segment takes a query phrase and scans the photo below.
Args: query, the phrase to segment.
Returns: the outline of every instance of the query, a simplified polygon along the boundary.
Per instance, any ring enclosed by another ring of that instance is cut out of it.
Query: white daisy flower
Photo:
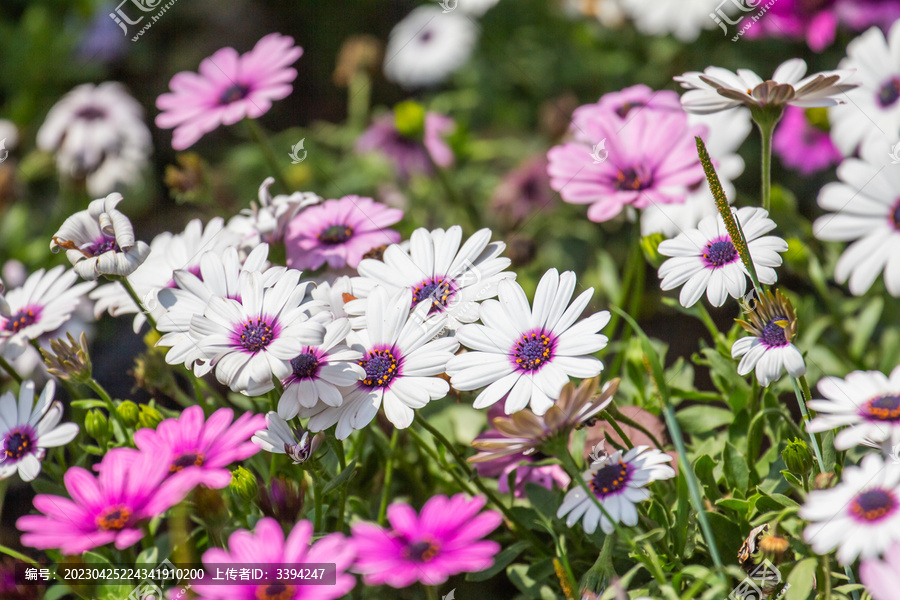
[[[732,347],[732,358],[742,357],[737,369],[738,373],[743,376],[755,370],[758,381],[764,387],[780,378],[783,369],[796,378],[806,374],[806,367],[801,353],[791,342],[797,334],[797,320],[792,304],[779,292],[767,291],[765,295],[757,300],[754,309],[749,314],[749,322],[737,320],[752,335],[737,340]]]
[[[235,391],[254,396],[263,394],[274,388],[273,377],[284,379],[292,372],[290,361],[302,351],[304,346],[322,344],[325,328],[319,321],[309,319],[308,304],[304,300],[309,282],[299,282],[301,272],[287,269],[272,287],[265,288],[262,274],[245,270],[239,277],[239,301],[229,298],[211,297],[203,315],[195,315],[191,322],[191,332],[203,354],[199,359],[210,361],[219,382]]]
[[[384,70],[386,78],[406,88],[430,86],[441,83],[468,61],[476,44],[478,35],[477,25],[461,11],[452,11],[444,14],[438,5],[424,5],[415,9],[392,29],[385,53]]]
[[[809,432],[821,432],[848,426],[835,435],[834,444],[837,449],[845,450],[858,445],[880,445],[887,441],[889,447],[895,441],[900,441],[900,367],[896,367],[889,377],[878,371],[853,371],[844,378],[826,377],[819,381],[817,388],[825,399],[813,399],[808,402],[808,407],[816,412],[817,416],[808,424]]]
[[[167,287],[158,291],[157,300],[164,313],[157,318],[157,329],[164,334],[157,342],[157,346],[170,348],[165,358],[168,364],[182,363],[198,377],[208,374],[212,367],[209,362],[203,359],[204,355],[190,329],[192,317],[203,313],[212,297],[229,298],[240,302],[240,276],[244,271],[261,273],[264,288],[272,287],[286,270],[286,267],[272,267],[263,271],[267,262],[268,244],[261,244],[254,249],[242,263],[235,247],[229,247],[219,252],[205,252],[199,260],[199,271],[196,275],[192,270],[177,270],[173,272],[174,288]]]
[[[597,376],[603,368],[602,362],[590,355],[607,346],[608,337],[597,333],[609,322],[609,311],[602,311],[575,323],[593,296],[593,287],[582,293],[569,305],[576,283],[575,273],[549,269],[538,283],[532,310],[521,287],[515,281],[505,280],[499,284],[499,300],[486,300],[480,307],[481,324],[464,325],[455,333],[458,340],[472,351],[454,357],[446,367],[453,387],[458,390],[472,390],[487,386],[474,401],[474,408],[487,408],[506,395],[505,412],[510,415],[530,405],[534,414],[543,415],[552,406],[570,377],[587,378]]]
[[[830,489],[810,492],[799,512],[800,517],[810,522],[803,532],[803,538],[817,554],[826,555],[837,548],[837,560],[842,564],[851,564],[858,556],[863,560],[876,557],[900,539],[900,465],[885,462],[878,454],[872,453],[865,456],[859,466],[846,466],[842,472],[841,483]]]
[[[127,276],[136,270],[150,253],[150,247],[144,242],[135,240],[133,228],[128,218],[115,208],[123,199],[122,194],[112,193],[105,198],[94,200],[90,203],[87,210],[80,211],[67,218],[53,237],[50,246],[51,251],[58,252],[60,248],[65,249],[67,257],[82,278],[88,280],[96,280],[101,275]]]
[[[342,389],[343,403],[338,407],[328,406],[321,402],[312,409],[301,408],[299,414],[302,418],[311,417],[307,425],[311,431],[321,431],[337,424],[336,434],[337,439],[346,439],[352,431],[361,429],[371,422],[383,403],[386,417],[398,428],[403,429],[412,423],[415,409],[422,408],[431,401],[446,396],[449,390],[448,381],[436,376],[444,373],[446,365],[460,344],[452,338],[433,339],[444,326],[445,316],[437,314],[428,316],[428,307],[420,304],[410,316],[412,292],[404,287],[390,296],[382,287],[373,290],[368,299],[366,315],[367,329],[348,334],[348,345],[353,348],[360,346],[363,350],[363,357],[357,362],[365,371],[364,378],[349,388]]]
[[[706,114],[726,110],[743,105],[750,108],[791,105],[805,108],[833,106],[845,102],[838,97],[859,84],[846,82],[853,73],[845,70],[821,72],[804,77],[808,68],[804,60],[795,58],[784,62],[775,71],[771,79],[766,81],[749,69],[739,69],[736,73],[720,67],[708,67],[702,72],[689,72],[674,78],[688,91],[681,96],[682,105],[688,113]]]
[[[17,126],[13,122],[6,119],[0,119],[0,142],[2,142],[3,149],[10,151],[14,149],[18,145],[19,137],[19,131]]]
[[[258,196],[259,203],[251,202],[251,208],[241,210],[240,214],[233,217],[228,221],[228,229],[235,232],[241,239],[241,246],[251,250],[261,243],[274,243],[283,241],[288,223],[303,209],[321,202],[322,198],[311,192],[295,192],[290,195],[280,195],[272,196],[269,190],[275,179],[270,177],[264,180],[259,189]]]
[[[331,282],[325,281],[319,282],[311,292],[312,298],[322,304],[321,310],[326,310],[330,312],[335,319],[340,318],[346,318],[350,317],[345,308],[346,303],[356,299],[352,292],[352,282],[349,276],[341,276]],[[364,317],[359,327],[354,325],[353,329],[361,329],[365,327]],[[355,319],[351,319],[352,324]]]
[[[60,265],[46,272],[42,269],[30,275],[20,287],[10,290],[4,297],[0,297],[0,351],[12,358],[19,356],[32,341],[47,333],[55,331],[68,321],[77,309],[81,299],[96,283],[88,281],[73,285],[79,277],[72,269],[67,271]]]
[[[289,424],[274,411],[270,411],[266,416],[267,429],[258,431],[252,436],[251,441],[257,445],[263,450],[268,452],[288,455],[295,465],[303,464],[314,454],[324,439],[324,434],[320,433],[310,437],[310,431],[304,431],[298,440],[296,434]]]
[[[339,387],[349,387],[366,376],[366,370],[356,362],[363,358],[363,353],[358,349],[352,349],[345,344],[351,325],[347,318],[339,318],[325,325],[325,336],[321,345],[304,347],[290,362],[292,373],[282,381],[284,391],[278,403],[278,415],[284,419],[291,419],[297,415],[301,407],[313,408],[320,402],[326,406],[337,407],[343,403],[343,397]]]
[[[453,9],[453,7],[457,7],[464,13],[476,17],[482,16],[491,8],[497,4],[500,0],[455,0],[448,0],[446,4]]]
[[[144,122],[144,113],[140,104],[126,92],[121,83],[107,82],[97,86],[86,84],[78,86],[60,100],[49,112],[37,135],[38,148],[56,153],[57,167],[66,178],[77,179],[85,178],[88,192],[97,196],[110,193],[120,184],[129,185],[140,181],[142,169],[147,165],[152,146],[150,131]]]
[[[373,287],[382,286],[391,294],[403,286],[413,291],[413,309],[421,303],[430,305],[430,314],[441,313],[448,317],[447,327],[454,330],[462,323],[470,323],[478,320],[478,302],[496,296],[500,281],[515,278],[514,273],[504,271],[510,264],[510,259],[498,256],[505,248],[504,242],[490,242],[491,233],[490,229],[482,229],[469,238],[460,248],[463,229],[459,226],[452,226],[448,230],[436,229],[430,232],[423,227],[414,231],[407,251],[395,243],[385,250],[383,260],[365,259],[358,266],[359,277],[352,280],[354,296],[365,298]],[[354,314],[361,314],[365,308],[365,300],[347,305],[347,310]]]
[[[238,244],[240,239],[234,232],[225,228],[223,218],[213,218],[204,228],[201,219],[191,220],[182,233],[176,234],[165,232],[158,235],[151,241],[149,254],[144,262],[127,277],[135,292],[141,299],[143,306],[139,307],[118,281],[100,287],[90,295],[96,301],[95,312],[97,317],[108,311],[111,316],[134,314],[133,328],[136,334],[146,321],[145,311],[158,320],[165,313],[157,299],[158,291],[175,286],[174,273],[177,269],[200,273],[200,257],[207,251],[222,253],[226,248]]]
[[[852,41],[847,46],[847,56],[839,65],[841,69],[856,70],[860,87],[847,92],[848,103],[829,108],[830,131],[831,139],[845,156],[853,155],[859,147],[873,146],[881,156],[886,157],[891,148],[900,138],[900,62],[897,58],[900,54],[900,22],[894,22],[887,39],[881,29],[873,27]]]
[[[36,404],[34,404],[35,385],[31,380],[23,382],[19,391],[18,403],[11,392],[7,392],[0,396],[0,479],[10,478],[17,470],[22,481],[32,481],[38,476],[47,448],[65,445],[72,441],[78,433],[78,426],[72,423],[59,424],[63,411],[62,403],[54,402],[55,382],[51,380],[47,382]]]
[[[833,212],[817,219],[812,226],[816,238],[826,241],[852,241],[836,264],[834,278],[839,283],[849,282],[850,292],[858,296],[865,294],[883,271],[886,288],[893,297],[900,297],[900,259],[896,250],[900,247],[900,202],[897,191],[900,187],[900,169],[883,166],[877,162],[877,156],[870,156],[875,151],[865,148],[862,160],[851,158],[844,160],[836,171],[840,182],[826,183],[818,196],[819,207]]]
[[[673,239],[660,242],[658,249],[661,255],[673,257],[664,262],[657,273],[662,280],[660,286],[663,291],[670,290],[683,285],[679,299],[682,306],[689,307],[695,304],[705,292],[710,303],[714,306],[722,306],[729,295],[734,298],[742,298],[745,292],[748,273],[727,231],[722,217],[718,213],[702,219],[696,229],[685,231]],[[775,236],[762,236],[776,227],[775,222],[768,218],[768,212],[758,207],[745,207],[735,211],[735,217],[742,228],[759,281],[765,284],[773,284],[778,278],[773,267],[780,266],[783,258],[777,253],[787,251],[788,245],[784,240]]]
[[[676,1],[672,0],[661,2],[657,0],[620,0],[626,14],[633,19],[638,30],[647,35],[660,36],[671,34],[683,42],[694,42],[702,31],[716,28],[716,23],[710,18],[711,10],[715,7],[707,0],[684,0]]]
[[[664,463],[672,461],[671,456],[649,446],[635,446],[624,454],[620,450],[596,460],[583,475],[583,479],[614,522],[630,526],[636,525],[638,521],[637,503],[649,499],[651,493],[645,488],[654,481],[675,477],[675,471]],[[611,534],[614,530],[613,521],[606,517],[580,485],[574,484],[565,497],[557,512],[557,518],[566,517],[566,526],[571,527],[581,519],[585,533],[593,534],[599,525],[604,533]]]

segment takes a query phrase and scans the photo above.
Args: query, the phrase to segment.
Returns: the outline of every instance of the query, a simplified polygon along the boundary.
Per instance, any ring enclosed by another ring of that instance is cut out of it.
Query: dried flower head
[[[85,333],[82,332],[78,341],[74,339],[71,333],[67,333],[68,342],[60,338],[55,339],[50,341],[51,351],[40,350],[49,373],[61,379],[85,382],[92,378],[92,365],[88,350],[88,344]]]

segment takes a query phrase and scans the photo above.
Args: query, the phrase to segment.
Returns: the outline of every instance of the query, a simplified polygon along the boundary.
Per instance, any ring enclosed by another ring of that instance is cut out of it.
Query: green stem
[[[314,502],[314,530],[320,533],[323,529],[323,492],[322,494],[323,488],[321,478],[315,474],[310,473],[310,476],[313,480]]]
[[[831,600],[832,596],[832,587],[830,563],[830,557],[826,555],[822,560],[822,568],[825,582],[824,599],[827,600]]]
[[[635,446],[633,444],[616,421],[608,411],[603,411],[601,415],[610,425],[619,436],[629,450]]]
[[[112,404],[112,400],[110,396],[106,390],[92,377],[92,378],[87,381],[86,384],[97,393],[100,400],[107,404],[108,408],[111,412],[115,412],[115,408]]]
[[[371,81],[369,75],[363,70],[359,70],[352,76],[348,90],[348,124],[352,130],[361,131],[366,125],[368,121],[368,117],[371,93]]]
[[[633,288],[643,287],[643,282],[635,283],[640,277],[641,281],[644,277],[645,261],[642,250],[640,236],[636,232],[627,260],[621,293],[617,303],[618,306],[625,306],[627,301],[637,295],[632,293]],[[621,318],[614,310],[606,329],[608,338],[611,342],[615,337]],[[624,347],[617,354],[609,372],[614,376],[620,372],[626,353]],[[627,322],[622,334],[622,340],[626,339],[631,331],[630,326]],[[611,346],[607,345],[607,349]]]
[[[344,516],[347,498],[348,489],[349,485],[343,485],[341,488],[337,512],[337,527],[345,533],[349,533],[348,525],[344,523]],[[346,469],[347,463],[342,440],[337,440],[338,456],[341,472]]]
[[[273,176],[283,192],[288,193],[292,190],[286,180],[283,174],[282,167],[273,151],[266,135],[260,126],[255,120],[248,118],[244,120],[252,138],[262,151],[265,159],[273,173]]]
[[[775,124],[775,122],[762,122],[758,121],[757,124],[761,134],[762,140],[762,163],[761,167],[762,177],[762,207],[767,211],[771,211],[771,177],[772,141]]]
[[[126,276],[111,276],[110,279],[117,281],[122,285],[133,301],[136,305],[139,311],[143,312],[147,320],[153,328],[153,329],[158,331],[157,324],[155,318],[151,315],[150,310],[145,308],[143,301],[138,296],[131,283]]]
[[[439,596],[439,593],[436,587],[432,586],[424,585],[423,583],[423,587],[425,591],[425,596],[426,600],[438,600]]]
[[[0,355],[0,365],[17,383],[21,385],[23,381],[22,377],[18,374],[10,364]]]
[[[722,333],[716,325],[703,302],[699,302],[694,306],[696,306],[701,320],[707,328],[711,335],[714,343],[718,347],[719,342],[724,340],[724,337]]]
[[[3,545],[0,545],[0,553],[5,554],[14,558],[22,561],[27,562],[35,566],[38,566],[38,562],[31,558],[13,549]]]
[[[378,523],[383,526],[386,524],[386,513],[393,476],[395,457],[399,440],[399,430],[394,428],[390,441],[390,450],[386,463],[384,480],[378,514]]]
[[[659,439],[648,429],[645,426],[622,413],[617,407],[610,407],[610,411],[617,421],[621,421],[627,425],[640,431],[647,436],[657,449],[662,449],[663,445]]]
[[[806,404],[806,399],[797,378],[791,376],[791,381],[795,391],[805,427],[801,429],[807,432],[813,447],[821,474],[826,472],[823,456],[816,437],[814,433],[808,431],[808,426],[810,419]],[[805,381],[805,376],[801,376],[802,384],[805,389],[808,390],[808,386]]]

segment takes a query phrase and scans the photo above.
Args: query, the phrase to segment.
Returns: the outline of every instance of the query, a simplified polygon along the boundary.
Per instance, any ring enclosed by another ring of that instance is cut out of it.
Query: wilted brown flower
[[[49,373],[61,379],[83,382],[89,381],[92,376],[92,365],[88,351],[88,345],[85,333],[83,331],[77,343],[71,333],[67,333],[68,343],[60,338],[50,341],[51,352],[41,349],[40,351]]]
[[[376,37],[369,35],[355,35],[348,38],[341,47],[338,54],[336,68],[333,74],[333,82],[340,87],[348,87],[358,71],[373,71],[381,65],[383,51],[381,41]]]

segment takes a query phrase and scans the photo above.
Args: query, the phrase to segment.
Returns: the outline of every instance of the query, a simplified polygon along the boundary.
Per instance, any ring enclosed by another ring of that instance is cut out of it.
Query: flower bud
[[[148,428],[155,429],[163,419],[162,414],[156,409],[147,405],[142,405],[138,408],[140,408],[138,419],[138,424],[143,428]]]
[[[424,134],[425,122],[425,110],[421,105],[413,101],[405,101],[395,105],[395,122],[397,129],[403,136],[413,139],[421,140]]]
[[[813,466],[813,458],[809,448],[805,441],[794,438],[787,446],[782,453],[783,460],[789,471],[793,474],[799,476],[806,476],[810,474]]]
[[[99,441],[105,440],[108,436],[108,421],[103,412],[98,409],[92,409],[85,415],[85,430],[90,436]]]
[[[140,410],[137,404],[130,400],[127,400],[120,403],[116,410],[118,415],[126,427],[133,427],[138,423],[139,419]]]
[[[50,341],[51,351],[40,350],[49,373],[61,379],[84,383],[90,380],[92,376],[92,365],[88,351],[88,344],[84,331],[77,342],[70,333],[67,333],[68,342],[60,338]]]
[[[232,478],[229,487],[232,493],[244,500],[253,500],[257,495],[259,490],[256,478],[250,471],[243,467],[239,467],[232,472]]]

